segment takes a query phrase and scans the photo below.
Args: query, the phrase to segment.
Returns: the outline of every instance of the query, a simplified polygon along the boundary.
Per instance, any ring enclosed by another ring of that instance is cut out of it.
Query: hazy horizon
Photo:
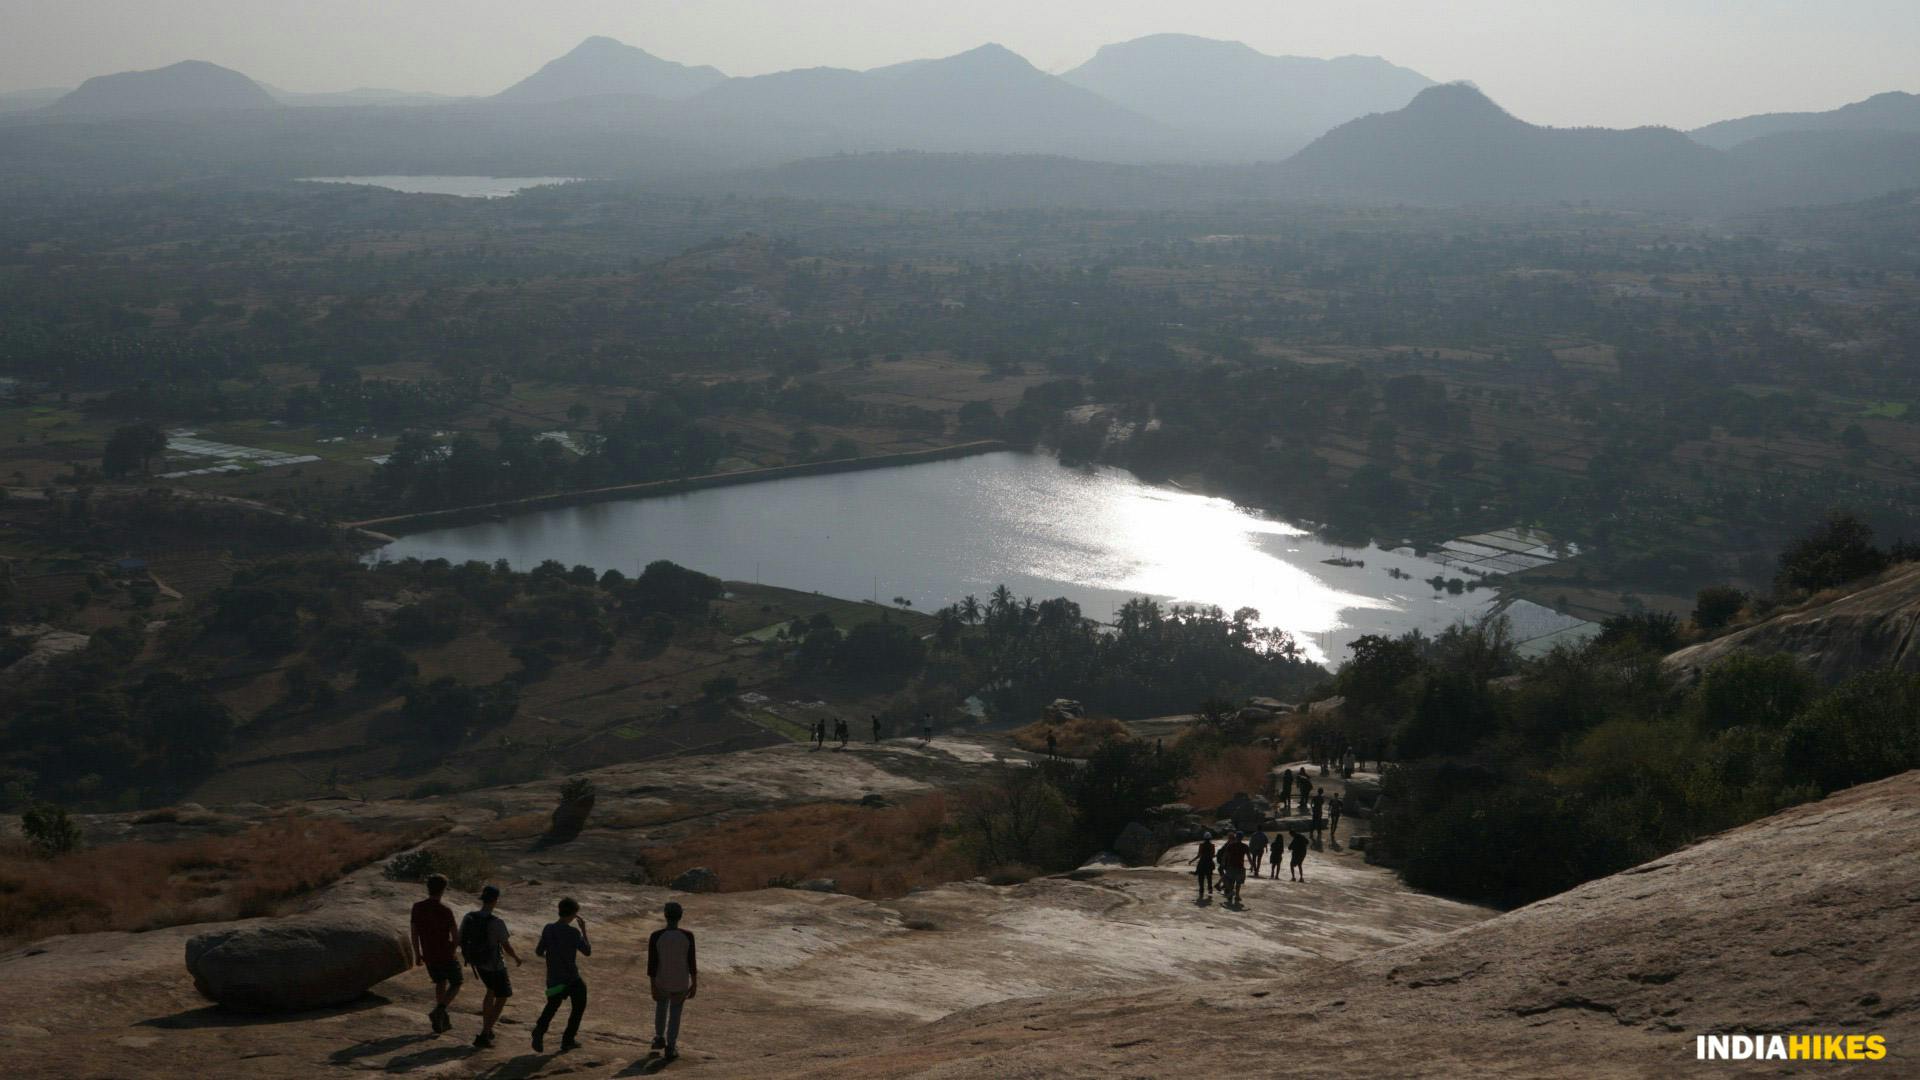
[[[11,31],[0,47],[1,92],[73,86],[92,76],[197,58],[236,69],[261,82],[299,93],[367,87],[467,95],[495,94],[592,35],[607,35],[671,60],[743,76],[813,66],[861,68],[955,53],[996,41],[1047,71],[1063,72],[1085,61],[1102,45],[1165,32],[1235,40],[1274,55],[1376,55],[1440,81],[1470,79],[1513,113],[1538,124],[1624,127],[1655,123],[1685,128],[1757,112],[1826,110],[1888,90],[1920,91],[1920,5],[1879,0],[1721,2],[1717,0],[1541,0],[1520,10],[1489,0],[1465,0],[1442,11],[1417,0],[1361,0],[1351,3],[1222,0],[1201,10],[1160,0],[1063,0],[1046,6],[984,0],[961,10],[923,0],[848,0],[832,5],[746,0],[632,2],[628,0],[552,0],[537,9],[504,0],[415,0],[403,6],[367,0],[283,0],[270,6],[232,0],[173,0],[165,6],[131,0],[66,0],[62,4],[0,0],[0,18]]]

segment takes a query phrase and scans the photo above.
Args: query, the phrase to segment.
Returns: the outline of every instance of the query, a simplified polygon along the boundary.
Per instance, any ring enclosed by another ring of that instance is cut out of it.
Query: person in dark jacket
[[[547,966],[546,1004],[531,1034],[531,1046],[537,1052],[544,1052],[544,1038],[563,998],[571,1003],[561,1045],[562,1052],[577,1047],[577,1035],[587,1001],[587,987],[578,970],[577,956],[591,956],[591,946],[586,934],[584,918],[578,915],[579,905],[573,898],[563,898],[558,905],[558,921],[547,925],[543,930],[535,951],[537,956],[545,957]]]

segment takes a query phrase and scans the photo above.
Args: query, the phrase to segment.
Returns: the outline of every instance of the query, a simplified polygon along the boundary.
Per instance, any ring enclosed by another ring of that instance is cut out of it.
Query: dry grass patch
[[[1194,773],[1185,783],[1183,791],[1185,801],[1197,809],[1208,810],[1219,806],[1238,792],[1256,796],[1265,793],[1273,760],[1271,750],[1256,746],[1234,746],[1223,750],[1218,756],[1197,762]]]
[[[174,925],[271,914],[281,902],[327,884],[352,871],[420,841],[424,836],[367,831],[337,820],[281,818],[234,835],[164,843],[127,842],[46,858],[19,844],[0,850],[0,941],[22,941],[57,934],[116,930],[139,931]]]
[[[899,897],[914,888],[967,878],[974,872],[971,862],[947,834],[948,810],[946,796],[937,793],[916,798],[898,806],[871,808],[839,803],[807,804],[736,818],[671,843],[642,850],[640,858],[655,882],[665,882],[693,867],[708,867],[717,874],[722,892],[746,891],[822,878],[835,879],[842,893],[874,899]]]
[[[1107,741],[1126,740],[1131,737],[1125,725],[1114,719],[1101,717],[1079,717],[1055,724],[1042,720],[1011,732],[1009,738],[1018,748],[1036,753],[1045,753],[1047,736],[1050,731],[1056,736],[1058,753],[1068,757],[1085,758]]]

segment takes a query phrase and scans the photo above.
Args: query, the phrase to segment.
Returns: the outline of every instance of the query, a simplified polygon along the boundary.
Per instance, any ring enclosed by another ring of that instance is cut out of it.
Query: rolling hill
[[[1825,112],[1794,112],[1762,114],[1717,122],[1694,130],[1689,134],[1702,144],[1725,150],[1757,138],[1794,132],[1877,131],[1920,133],[1920,95],[1895,91],[1881,94]]]
[[[47,112],[68,115],[116,115],[268,109],[277,106],[274,97],[256,82],[241,73],[203,61],[188,60],[157,69],[119,73],[91,78],[47,107]]]
[[[1424,203],[1530,202],[1592,200],[1624,205],[1696,208],[1708,201],[1725,174],[1722,156],[1671,129],[1556,129],[1532,125],[1512,116],[1470,85],[1452,84],[1424,89],[1405,109],[1351,121],[1321,137],[1281,167],[1288,186],[1299,192]]]
[[[1329,59],[1266,55],[1242,43],[1174,34],[1160,34],[1102,47],[1093,58],[1061,78],[1176,129],[1211,135],[1216,143],[1272,160],[1287,155],[1341,123],[1369,114],[1400,109],[1433,80],[1377,57],[1348,56]]]
[[[834,134],[823,150],[907,150],[1065,153],[1098,157],[1155,155],[1172,141],[1173,132],[1149,119],[1041,70],[1002,46],[989,44],[954,56],[909,62],[863,72],[820,67],[725,81],[687,103],[711,118],[746,117],[773,119]]]

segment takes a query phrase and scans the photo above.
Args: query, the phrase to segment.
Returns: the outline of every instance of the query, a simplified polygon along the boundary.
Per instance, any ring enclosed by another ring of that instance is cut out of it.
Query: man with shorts
[[[443,874],[433,873],[426,878],[427,897],[412,906],[410,921],[415,964],[425,966],[435,991],[435,1006],[428,1014],[434,1033],[442,1033],[451,1029],[448,1008],[462,987],[464,977],[458,954],[458,941],[455,918],[442,899],[448,880]]]
[[[1195,873],[1198,879],[1198,895],[1195,903],[1205,903],[1211,895],[1215,861],[1215,849],[1210,832],[1204,833],[1194,858],[1189,860],[1189,864],[1198,864]]]
[[[1260,870],[1262,858],[1269,846],[1269,838],[1262,827],[1257,827],[1248,844],[1251,858],[1251,876],[1257,880],[1260,876]]]
[[[489,1048],[493,1043],[495,1025],[506,1001],[514,993],[503,958],[511,957],[517,966],[522,962],[510,943],[507,925],[494,911],[501,894],[496,886],[489,884],[479,894],[481,909],[467,913],[460,927],[460,941],[462,953],[486,988],[482,1012],[483,1028],[474,1041],[475,1048]]]

